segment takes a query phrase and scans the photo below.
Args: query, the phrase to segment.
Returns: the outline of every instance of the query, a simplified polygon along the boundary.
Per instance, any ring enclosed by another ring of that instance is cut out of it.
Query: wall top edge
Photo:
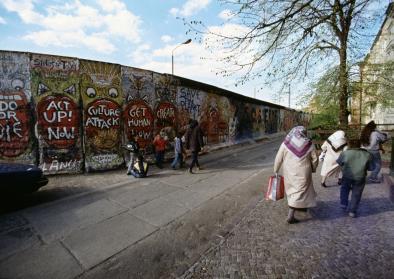
[[[146,69],[129,66],[124,65],[117,63],[108,62],[82,58],[71,56],[67,56],[55,54],[40,53],[34,52],[23,51],[5,50],[0,49],[0,53],[9,53],[22,54],[30,56],[35,55],[40,55],[58,57],[63,57],[69,59],[76,59],[82,61],[86,61],[110,64],[132,69],[145,71],[154,74],[158,74],[162,75],[171,76],[181,81],[181,85],[205,90],[208,92],[213,92],[216,94],[223,96],[236,98],[236,99],[271,107],[279,109],[284,109],[290,111],[299,112],[303,112],[301,111],[283,106],[242,95],[238,93],[222,88],[213,85],[190,79],[183,77],[178,76],[167,73],[161,73]]]

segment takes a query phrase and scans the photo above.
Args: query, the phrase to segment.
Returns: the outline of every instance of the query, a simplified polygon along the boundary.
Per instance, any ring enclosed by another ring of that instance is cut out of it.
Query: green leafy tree
[[[365,95],[364,102],[364,107],[370,107],[375,108],[378,104],[385,108],[394,106],[394,61],[389,61],[389,62],[377,64],[372,64],[368,63],[363,65],[364,69],[363,74],[363,94]]]
[[[310,112],[313,116],[310,124],[310,128],[315,128],[319,127],[327,129],[330,129],[337,126],[339,121],[339,101],[338,96],[339,88],[338,67],[334,67],[336,68],[329,69],[317,82],[310,85],[310,89],[309,93],[304,94],[301,100],[304,104],[307,103],[306,111]]]
[[[363,0],[227,0],[218,0],[231,10],[230,17],[221,30],[233,30],[229,32],[224,32],[214,28],[209,28],[199,21],[185,22],[192,32],[204,39],[206,44],[212,51],[225,48],[220,52],[219,59],[227,65],[220,73],[227,76],[242,71],[242,76],[239,82],[243,83],[255,78],[268,78],[271,82],[278,81],[287,82],[301,80],[310,75],[316,76],[317,66],[321,67],[323,62],[326,69],[338,65],[338,118],[341,125],[345,127],[348,123],[349,74],[348,69],[349,63],[359,60],[365,53],[369,45],[365,40],[373,38],[372,30],[384,11],[383,1]],[[378,13],[371,13],[372,7],[377,7]]]

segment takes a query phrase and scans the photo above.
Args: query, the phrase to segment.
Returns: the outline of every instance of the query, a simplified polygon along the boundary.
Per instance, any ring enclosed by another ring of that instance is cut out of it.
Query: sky
[[[216,74],[217,69],[223,66],[213,59],[200,59],[204,57],[213,57],[198,41],[193,40],[190,44],[182,45],[187,39],[194,38],[187,34],[188,29],[180,18],[188,20],[200,19],[209,27],[220,29],[226,27],[219,24],[228,17],[228,9],[216,0],[87,0],[53,0],[49,1],[39,0],[0,0],[0,49],[5,50],[23,51],[68,56],[107,62],[145,69],[161,73],[171,73],[171,54],[174,53],[174,74],[180,76],[209,84],[247,96],[287,106],[289,101],[286,97],[278,101],[274,95],[274,88],[259,89],[262,83],[257,80],[241,86],[235,86],[236,77],[224,77]],[[296,101],[292,99],[291,107],[296,106]]]

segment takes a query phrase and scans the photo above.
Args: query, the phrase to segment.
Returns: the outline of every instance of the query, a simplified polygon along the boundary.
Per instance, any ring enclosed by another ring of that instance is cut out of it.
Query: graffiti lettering
[[[130,119],[129,121],[128,119],[128,123],[127,121],[129,127],[133,126],[138,127],[148,127],[152,125],[150,120],[148,119]]]
[[[79,135],[78,127],[79,125],[79,116],[77,106],[73,100],[66,96],[48,96],[41,100],[37,106],[39,127],[40,134],[47,143],[54,148],[66,148],[74,145]]]
[[[49,123],[55,123],[53,122],[61,123],[62,121],[62,119],[68,119],[68,121],[71,121],[72,115],[72,111],[67,111],[69,112],[63,111],[57,111],[53,112],[44,112],[43,115],[44,119]],[[48,117],[48,113],[49,114],[52,113],[51,118]]]
[[[56,110],[69,110],[70,102],[66,101],[51,101],[48,106],[47,109],[48,110],[52,109],[52,108]]]
[[[29,126],[28,109],[27,111],[28,104],[23,92],[6,93],[2,92],[0,103],[0,154],[9,157],[15,157],[22,153],[27,147],[29,139],[28,135],[29,131]]]
[[[134,133],[137,137],[138,135],[139,140],[143,139],[144,140],[150,140],[152,136],[152,133],[151,132],[147,132],[143,130],[133,130]],[[144,146],[145,148],[145,145]]]
[[[77,71],[77,65],[76,61],[75,61],[55,60],[34,58],[32,61],[32,64],[33,68],[37,68],[37,67],[50,69],[55,70],[56,70]]]
[[[77,168],[79,163],[77,160],[63,161],[54,160],[49,163],[45,162],[41,165],[42,170],[45,172],[58,172],[62,170],[69,169],[73,169]]]
[[[12,125],[4,125],[4,126],[0,124],[0,139],[4,139],[8,142],[11,142],[12,138],[13,135],[17,135],[19,138],[23,138],[22,137],[21,133],[22,129],[20,126],[21,124],[20,122],[16,122]]]
[[[120,114],[120,110],[118,109],[107,108],[107,106],[105,105],[99,105],[96,107],[92,106],[88,108],[88,114],[91,115],[96,116],[103,115],[113,117],[113,116],[118,117]]]
[[[172,107],[165,107],[157,110],[156,114],[157,118],[165,119],[166,118],[171,118],[175,117],[175,109]]]
[[[55,140],[63,139],[67,139],[67,140],[76,138],[75,137],[75,127],[71,127],[71,128],[64,127],[60,128],[61,127],[56,127],[55,130],[51,127],[48,127],[48,139],[50,140],[57,139]],[[71,130],[68,130],[69,129]]]
[[[12,110],[16,110],[18,106],[16,102],[14,101],[6,102],[4,101],[0,101],[0,111]]]
[[[87,120],[85,125],[88,127],[91,126],[91,127],[95,127],[103,129],[108,129],[111,127],[120,125],[119,124],[119,118],[116,118],[102,119],[98,117],[89,117]]]
[[[145,117],[146,112],[147,108],[145,107],[138,107],[135,105],[134,107],[133,105],[129,111],[129,116],[134,117]]]
[[[117,159],[118,158],[118,154],[97,154],[99,155],[94,155],[92,158],[94,161],[100,164],[107,164],[113,162],[113,160]]]
[[[200,96],[199,91],[200,90],[196,90],[188,88],[182,88],[181,87],[180,92],[178,99],[178,103],[181,109],[185,110],[192,114],[196,114],[199,115],[200,113],[200,106],[197,102]]]
[[[128,140],[130,140],[132,136],[138,136],[138,142],[141,148],[144,149],[151,142],[153,133],[153,128],[154,116],[152,111],[150,107],[146,103],[146,102],[140,99],[137,99],[128,104],[124,110],[125,128]]]
[[[16,115],[16,112],[12,111],[0,111],[0,119],[12,119],[16,121],[19,121]]]

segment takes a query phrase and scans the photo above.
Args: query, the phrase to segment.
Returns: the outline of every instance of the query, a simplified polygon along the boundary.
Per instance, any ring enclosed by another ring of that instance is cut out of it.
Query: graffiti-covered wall
[[[198,120],[204,133],[204,140],[208,145],[233,144],[246,140],[261,138],[266,135],[288,130],[297,124],[307,125],[309,118],[307,114],[276,105],[246,97],[223,89],[183,78],[115,64],[65,57],[27,53],[0,51],[0,162],[19,162],[39,165],[47,174],[87,172],[112,169],[124,166],[129,154],[121,147],[133,137],[137,137],[140,146],[147,155],[152,154],[153,150],[152,141],[156,134],[164,132],[171,141],[178,132],[183,133],[186,129],[190,119]]]
[[[81,136],[81,117],[79,81],[79,61],[75,59],[53,56],[33,54],[30,61],[32,94],[35,102],[36,130],[38,143],[39,165],[46,173],[74,173],[82,171],[83,158]]]

